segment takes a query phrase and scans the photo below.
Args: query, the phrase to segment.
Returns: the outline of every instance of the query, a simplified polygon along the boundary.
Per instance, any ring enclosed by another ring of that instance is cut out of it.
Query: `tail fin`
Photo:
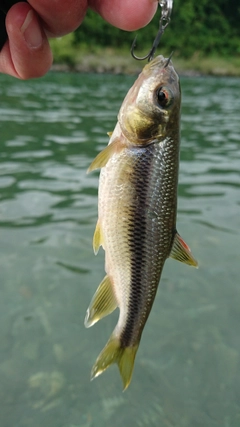
[[[121,347],[120,340],[112,335],[111,335],[110,339],[99,355],[92,369],[91,374],[91,380],[98,376],[108,368],[112,364],[117,362],[119,369],[123,382],[124,387],[123,391],[128,387],[131,381],[135,358],[138,347],[138,345],[133,346],[129,347]]]

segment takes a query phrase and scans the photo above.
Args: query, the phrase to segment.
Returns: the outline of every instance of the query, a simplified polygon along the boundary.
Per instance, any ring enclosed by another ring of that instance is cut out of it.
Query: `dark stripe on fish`
[[[131,223],[128,227],[129,233],[129,240],[128,238],[131,256],[131,278],[129,304],[126,324],[121,336],[121,345],[124,347],[131,345],[133,341],[133,334],[136,327],[136,319],[142,318],[141,312],[142,308],[142,298],[144,275],[143,273],[146,268],[146,263],[148,262],[145,244],[147,237],[147,217],[146,200],[148,196],[151,177],[151,172],[153,155],[146,152],[153,151],[153,146],[149,146],[147,149],[139,150],[139,154],[137,157],[135,173],[133,175],[132,180],[132,184],[135,189],[135,194],[133,198],[133,203],[131,207],[129,207],[132,212]]]
[[[172,173],[172,167],[175,155],[175,148],[167,138],[163,143],[154,143],[136,153],[136,157],[133,176],[132,177],[132,185],[135,190],[135,194],[133,195],[132,204],[128,209],[132,211],[131,224],[128,224],[128,240],[130,249],[131,265],[131,279],[129,301],[127,312],[126,324],[123,330],[120,338],[122,347],[133,345],[140,336],[136,337],[137,330],[141,334],[142,329],[139,323],[140,321],[144,327],[152,305],[164,262],[169,255],[172,244],[172,239],[175,231],[176,213],[176,194],[177,182],[172,182],[169,177]],[[159,255],[153,254],[156,249]],[[151,264],[154,258],[154,266]],[[155,196],[157,191],[158,197]]]

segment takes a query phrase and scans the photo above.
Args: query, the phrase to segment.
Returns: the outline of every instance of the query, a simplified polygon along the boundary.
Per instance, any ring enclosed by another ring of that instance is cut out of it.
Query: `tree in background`
[[[196,54],[226,56],[240,56],[240,2],[235,0],[216,0],[212,2],[208,0],[174,0],[174,5],[171,22],[162,38],[161,44],[163,50],[168,52],[174,50],[176,55],[187,58]],[[135,33],[131,33],[117,29],[104,21],[100,16],[89,10],[83,23],[77,30],[74,35],[74,43],[94,49],[98,46],[104,47],[123,48],[130,48],[136,33],[137,35],[137,52],[141,52],[150,48],[156,34],[160,15],[160,10],[155,16],[151,23],[144,29],[142,29]]]

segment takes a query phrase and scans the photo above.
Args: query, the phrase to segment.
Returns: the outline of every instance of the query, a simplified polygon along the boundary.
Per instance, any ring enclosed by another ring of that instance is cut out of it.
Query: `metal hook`
[[[159,0],[159,5],[162,9],[161,11],[161,15],[159,23],[159,29],[157,33],[156,37],[150,50],[148,54],[142,57],[137,57],[134,52],[134,50],[136,46],[136,36],[135,38],[132,45],[131,50],[131,54],[134,59],[139,60],[143,60],[148,59],[149,63],[153,58],[156,50],[159,44],[161,37],[170,21],[171,12],[172,10],[173,0]]]

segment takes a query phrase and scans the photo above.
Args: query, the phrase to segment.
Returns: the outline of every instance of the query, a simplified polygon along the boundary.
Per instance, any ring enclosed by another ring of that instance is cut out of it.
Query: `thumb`
[[[9,11],[6,17],[6,28],[8,35],[8,40],[3,47],[0,53],[0,72],[6,73],[19,78],[24,79],[43,76],[48,71],[52,63],[52,56],[48,41],[39,19],[37,15],[28,3],[16,3]]]

